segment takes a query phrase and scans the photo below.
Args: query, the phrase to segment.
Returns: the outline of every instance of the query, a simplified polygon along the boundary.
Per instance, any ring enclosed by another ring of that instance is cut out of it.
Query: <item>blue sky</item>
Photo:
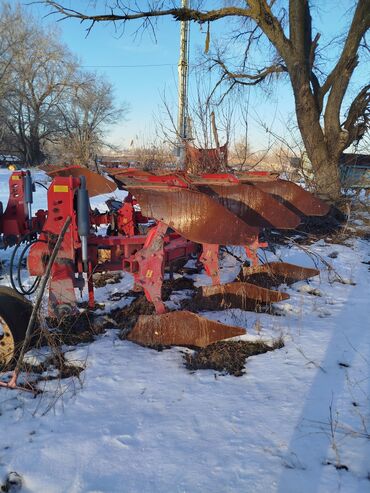
[[[176,109],[177,75],[177,67],[179,48],[179,24],[169,18],[159,20],[155,33],[156,39],[148,32],[139,32],[135,39],[133,32],[137,25],[127,25],[126,34],[116,33],[112,24],[97,24],[86,38],[87,25],[73,19],[57,22],[58,16],[46,16],[48,9],[40,5],[28,5],[31,0],[22,0],[23,5],[46,24],[54,24],[60,30],[62,39],[78,57],[82,66],[106,76],[114,86],[117,101],[129,102],[130,110],[127,119],[116,126],[109,132],[109,141],[122,146],[128,146],[132,139],[149,140],[155,133],[154,117],[163,114],[162,96],[165,92],[172,108]],[[249,94],[249,119],[248,134],[253,149],[267,148],[270,138],[256,121],[263,121],[280,135],[288,136],[285,126],[293,113],[294,107],[290,87],[287,82],[279,82],[267,93],[262,90],[253,88],[245,92],[245,102]],[[349,0],[321,0],[312,11],[316,27],[323,33],[320,41],[322,45],[335,33],[343,29],[350,21],[351,15],[346,13],[353,3]],[[205,34],[205,26],[202,33],[199,26],[193,24],[191,28],[191,41],[190,62],[196,63],[198,53],[204,48]],[[63,0],[65,5],[75,9],[85,10],[92,4],[103,5],[104,1],[91,2],[87,0]],[[225,21],[211,26],[212,39],[222,36],[230,26],[230,21]],[[356,76],[355,81],[357,86],[368,77],[369,67],[362,67]],[[145,5],[144,0],[137,3]]]

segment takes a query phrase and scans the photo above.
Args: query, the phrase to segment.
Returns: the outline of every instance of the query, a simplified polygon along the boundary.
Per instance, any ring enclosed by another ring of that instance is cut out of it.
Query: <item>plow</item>
[[[5,209],[0,208],[0,233],[4,247],[26,244],[22,261],[27,255],[27,268],[36,290],[36,281],[45,275],[49,259],[66,221],[70,221],[51,269],[48,291],[48,316],[58,319],[79,313],[76,292],[87,289],[89,310],[95,309],[94,274],[105,272],[126,272],[133,276],[135,290],[143,292],[156,311],[151,315],[140,315],[127,337],[131,341],[147,346],[179,346],[204,347],[214,342],[245,334],[245,329],[219,323],[187,310],[169,311],[163,299],[162,290],[166,271],[172,274],[190,259],[208,275],[209,283],[197,289],[196,300],[199,311],[232,308],[251,309],[255,306],[272,304],[290,298],[287,293],[261,286],[254,280],[262,275],[269,277],[272,285],[284,282],[288,284],[318,275],[320,271],[282,262],[260,263],[257,250],[268,245],[260,239],[264,230],[294,230],[310,216],[325,216],[329,210],[328,205],[294,183],[279,178],[276,174],[261,172],[192,175],[185,172],[155,174],[136,169],[108,169],[105,177],[86,168],[70,167],[45,170],[52,180],[47,193],[47,211],[40,210],[33,214],[33,187],[30,172],[14,171],[9,180],[9,201]],[[0,368],[5,367],[16,359],[19,347],[24,340],[32,306],[21,294],[31,294],[20,283],[12,282],[14,289],[0,288]],[[238,246],[243,248],[248,259],[237,279],[230,283],[221,284],[219,258],[220,246]],[[100,212],[90,207],[90,198],[105,193],[112,193],[118,188],[128,193],[123,201],[107,200],[108,212]]]

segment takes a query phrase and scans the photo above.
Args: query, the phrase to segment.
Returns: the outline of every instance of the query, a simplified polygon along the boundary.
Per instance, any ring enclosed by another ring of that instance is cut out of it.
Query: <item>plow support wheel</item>
[[[27,327],[32,310],[32,305],[20,295],[13,290],[7,287],[0,287],[0,370],[4,371],[9,369],[16,359],[24,339]]]
[[[179,346],[204,347],[217,341],[243,335],[246,333],[245,329],[226,325],[221,323],[206,319],[194,313],[186,311],[179,311],[156,315],[141,315],[138,320],[135,326],[128,336],[128,340],[144,346],[156,347],[161,346]]]

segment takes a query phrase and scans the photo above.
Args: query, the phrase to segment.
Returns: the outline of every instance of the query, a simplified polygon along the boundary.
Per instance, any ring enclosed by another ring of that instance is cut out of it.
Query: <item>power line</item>
[[[86,68],[136,68],[155,67],[172,66],[176,66],[176,64],[174,63],[166,63],[162,64],[151,64],[131,65],[84,65],[81,67]]]
[[[175,63],[164,63],[162,64],[148,64],[128,65],[81,65],[82,68],[143,68],[171,66],[172,67],[177,66],[177,64]],[[193,67],[198,65],[194,64],[190,64],[188,65]]]

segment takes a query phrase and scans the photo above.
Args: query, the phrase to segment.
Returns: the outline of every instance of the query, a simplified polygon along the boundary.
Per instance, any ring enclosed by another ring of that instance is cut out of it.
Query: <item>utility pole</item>
[[[180,26],[180,55],[178,65],[178,121],[177,125],[178,139],[178,146],[177,151],[179,168],[184,169],[185,167],[185,143],[188,136],[187,133],[188,94],[188,69],[189,31],[190,25],[189,21],[181,21]],[[188,8],[188,0],[182,0],[181,4],[182,8]]]

